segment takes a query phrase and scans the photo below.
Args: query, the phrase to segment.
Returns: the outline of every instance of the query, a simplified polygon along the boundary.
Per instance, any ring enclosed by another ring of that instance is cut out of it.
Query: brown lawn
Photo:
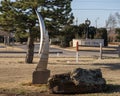
[[[33,85],[31,84],[32,78],[32,73],[35,69],[36,66],[39,59],[38,57],[34,58],[34,63],[32,64],[26,64],[24,61],[25,58],[15,58],[11,56],[11,58],[4,58],[4,56],[3,55],[1,59],[0,57],[0,93],[3,95],[0,95],[1,96],[7,94],[22,94],[22,96],[29,94],[29,96],[56,96],[58,95],[48,94],[48,92],[47,85]],[[90,69],[93,68],[99,68],[102,70],[103,76],[106,80],[109,85],[109,90],[106,92],[100,93],[82,94],[75,94],[68,95],[71,96],[119,96],[120,94],[120,59],[118,58],[108,58],[101,60],[95,58],[87,57],[83,57],[79,58],[79,63],[77,63],[75,62],[75,58],[57,57],[51,57],[50,59],[49,57],[48,69],[52,70],[51,71],[51,75],[56,74],[67,72],[79,67],[84,68]],[[69,96],[65,95],[59,95],[61,96]],[[8,95],[7,95],[5,96],[10,96]]]
[[[47,85],[35,85],[31,84],[32,80],[32,74],[35,69],[39,59],[37,56],[34,59],[34,60],[33,64],[27,64],[23,61],[25,61],[25,55],[19,54],[4,54],[0,53],[0,96],[41,96],[69,96],[67,95],[59,94],[49,94]],[[95,68],[100,68],[103,74],[103,76],[106,80],[108,85],[108,89],[106,92],[100,93],[78,94],[74,94],[68,95],[71,96],[119,96],[120,94],[120,58],[112,58],[108,57],[101,60],[91,57],[80,57],[79,59],[79,63],[76,63],[75,61],[76,59],[72,57],[50,57],[49,60],[48,65],[48,69],[51,70],[51,75],[56,74],[67,72],[79,67],[82,68],[90,69],[92,68],[97,69]],[[16,47],[6,46],[8,47],[0,48],[0,51],[23,51],[25,50]],[[86,49],[93,50],[99,50],[99,46],[98,48],[88,47],[80,47],[81,50],[88,50]],[[104,50],[115,50],[113,44],[113,47],[109,48],[104,48]],[[66,48],[69,50],[74,50],[75,52],[75,48]]]

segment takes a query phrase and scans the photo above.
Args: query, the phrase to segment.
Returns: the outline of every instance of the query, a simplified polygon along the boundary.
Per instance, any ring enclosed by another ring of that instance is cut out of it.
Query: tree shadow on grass
[[[82,65],[87,66],[91,64],[83,64],[77,63],[79,64],[73,63],[49,63],[49,65],[63,65],[74,66],[78,66],[79,68],[79,65]]]
[[[102,66],[102,68],[107,68],[113,70],[120,70],[120,63],[116,63],[106,64],[105,64],[96,63],[92,65],[98,66]]]
[[[108,84],[106,88],[105,93],[109,93],[120,92],[120,85],[118,85]]]
[[[73,93],[69,94],[61,94],[64,96],[69,96],[67,95],[74,96],[84,96],[85,93],[85,96],[88,94],[91,96],[92,96],[92,94],[102,94],[100,95],[104,94],[109,94],[116,93],[120,93],[120,85],[117,85],[109,84],[107,85],[106,86],[106,87],[104,91],[100,92],[96,92],[84,93],[75,93],[71,94]],[[98,95],[94,95],[96,96]],[[55,94],[55,96],[56,96],[56,95]],[[104,95],[104,96],[105,96],[106,95]],[[108,96],[109,95],[107,95],[107,96]]]

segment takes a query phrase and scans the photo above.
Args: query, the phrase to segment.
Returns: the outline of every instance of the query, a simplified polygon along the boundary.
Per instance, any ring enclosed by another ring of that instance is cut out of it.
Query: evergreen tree
[[[86,25],[83,23],[79,25],[79,34],[82,39],[85,39],[86,37]]]
[[[44,18],[49,33],[53,33],[51,35],[55,34],[57,35],[63,27],[67,24],[73,23],[72,22],[73,18],[73,14],[71,12],[71,4],[72,0],[33,0],[17,0],[13,2],[14,1],[7,0],[3,0],[1,1],[0,12],[1,10],[0,18],[1,22],[0,24],[3,29],[8,31],[9,32],[14,29],[15,29],[16,32],[20,33],[27,32],[29,33],[28,38],[28,42],[27,44],[28,48],[26,56],[26,63],[32,63],[34,54],[34,39],[38,30],[37,26],[36,25],[38,22],[37,17],[35,11],[36,10],[37,10],[41,13]]]
[[[63,29],[64,31],[64,27],[67,25],[69,25],[73,23],[73,19],[74,19],[72,12],[71,14],[72,9],[71,8],[71,4],[72,0],[48,0],[50,1],[46,3],[47,11],[48,12],[44,13],[45,16],[43,17],[47,16],[46,21],[47,29],[50,31],[48,31],[50,35],[50,37],[55,37],[61,34],[60,31],[61,33]],[[45,12],[43,8],[42,10]]]
[[[70,40],[71,42],[73,38],[78,37],[78,26],[70,25],[66,25],[62,31],[61,33],[62,33],[59,37],[59,38],[61,41],[60,46],[63,47],[69,47],[70,45]],[[76,37],[76,35],[77,35],[77,36]]]
[[[5,30],[6,32],[11,32],[13,30],[13,26],[14,26],[14,18],[11,17],[13,16],[12,14],[13,14],[13,11],[12,10],[10,10],[11,8],[7,7],[8,6],[8,3],[10,3],[10,1],[7,1],[3,3],[1,0],[1,4],[2,6],[0,6],[0,12],[2,13],[0,14],[0,20],[1,22],[0,22],[0,25],[4,31]],[[7,2],[9,2],[7,3]],[[3,14],[3,13],[5,13]]]
[[[104,46],[108,46],[108,36],[106,28],[98,28],[96,34],[96,38],[99,39],[104,39]]]
[[[94,26],[90,26],[89,29],[89,30],[88,34],[90,39],[94,39],[94,37],[96,33],[96,28]]]

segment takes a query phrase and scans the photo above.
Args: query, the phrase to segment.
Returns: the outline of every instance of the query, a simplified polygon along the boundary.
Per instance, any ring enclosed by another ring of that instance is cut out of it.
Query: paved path
[[[50,55],[48,56],[54,57],[58,56],[67,57],[75,57],[76,55],[76,54],[75,50],[68,49],[64,48],[60,48],[55,46],[50,46],[50,51],[49,49]],[[83,51],[79,51],[79,56],[86,56],[99,57],[99,50],[81,50]],[[118,53],[117,55],[118,51],[108,50],[104,50],[103,52],[103,56],[112,57],[118,57]],[[24,54],[27,52],[25,51],[20,51],[22,52],[18,51],[13,51],[15,50],[11,51],[6,51],[8,52],[1,51],[0,54]],[[14,47],[22,48],[20,49],[26,50],[27,48],[27,46],[25,45],[18,45]],[[37,55],[39,48],[39,44],[35,44],[35,52]]]

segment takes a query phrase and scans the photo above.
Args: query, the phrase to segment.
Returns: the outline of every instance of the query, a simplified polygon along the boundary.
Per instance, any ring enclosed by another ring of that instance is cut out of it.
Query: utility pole
[[[76,63],[80,62],[79,61],[79,55],[78,50],[79,52],[79,45],[77,40],[76,45]]]
[[[97,25],[99,18],[98,16],[96,20],[95,19],[96,28],[97,30],[98,25]]]
[[[75,23],[76,21],[76,27],[78,24],[78,18],[76,18]]]

